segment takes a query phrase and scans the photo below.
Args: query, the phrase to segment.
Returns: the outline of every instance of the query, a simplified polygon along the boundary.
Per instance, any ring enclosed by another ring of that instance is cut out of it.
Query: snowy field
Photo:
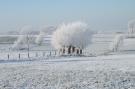
[[[96,56],[94,57],[63,57],[55,56],[55,51],[50,50],[54,50],[50,44],[46,45],[38,46],[32,46],[30,53],[30,58],[27,57],[28,55],[27,51],[14,51],[8,49],[12,46],[12,44],[0,44],[0,71],[1,69],[0,76],[0,89],[135,89],[135,57],[134,52],[135,54],[134,44],[135,46],[135,39],[125,39],[123,43],[124,45],[121,46],[119,51],[118,52],[110,53],[106,55],[101,55],[108,51],[110,43],[112,42],[116,34],[108,34],[110,33],[105,34],[99,33],[101,34],[96,34],[94,35],[92,40],[92,44],[86,48],[84,52],[86,52],[87,55],[92,54]],[[50,51],[53,53],[51,57],[50,58]],[[21,54],[21,58],[19,60],[19,55],[17,54]],[[8,53],[10,56],[10,58],[7,57]],[[42,53],[45,52],[45,54]],[[49,39],[48,42],[49,43]]]
[[[0,76],[0,89],[135,89],[135,61],[135,55],[131,55],[127,54],[129,55],[112,55],[108,56],[92,57],[88,57],[68,58],[59,58],[48,60],[33,61],[13,62],[1,62],[0,65],[0,71],[1,69]]]
[[[102,54],[107,51],[108,51],[109,46],[113,39],[116,34],[115,33],[111,34],[113,33],[109,33],[105,34],[101,33],[100,34],[96,34],[93,36],[91,45],[88,46],[84,51],[84,53],[90,55],[88,54],[97,55]],[[6,38],[6,36],[4,36],[6,40],[6,43],[5,41],[1,41],[7,44],[0,43],[0,55],[3,55],[1,56],[0,56],[0,60],[7,60],[8,53],[10,56],[11,61],[13,59],[18,58],[18,54],[21,54],[22,59],[25,58],[27,58],[27,53],[28,53],[26,49],[24,53],[24,51],[20,51],[12,50],[13,42],[8,42],[8,40],[6,39],[18,37],[16,35],[14,36],[15,35],[11,36],[9,35],[8,37],[8,34]],[[54,50],[55,50],[50,43],[52,42],[50,42],[51,40],[51,36],[47,36],[43,38],[45,39],[44,40],[42,45],[41,46],[30,44],[30,55],[34,57],[35,57],[35,53],[37,53],[38,51],[40,58],[43,54],[43,52],[47,53],[45,54],[48,55],[48,52]],[[2,40],[1,37],[0,39]],[[11,44],[8,44],[9,43]]]

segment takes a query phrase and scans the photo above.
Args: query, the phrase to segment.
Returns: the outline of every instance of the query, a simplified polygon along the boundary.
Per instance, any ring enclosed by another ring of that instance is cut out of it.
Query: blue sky
[[[107,31],[114,30],[126,30],[127,28],[127,22],[132,19],[135,19],[135,0],[0,0],[0,31],[18,30],[19,28],[24,26],[26,25],[30,25],[35,27],[46,26],[52,26],[52,25],[56,26],[64,22],[78,21],[82,21],[88,23],[88,24],[92,30],[109,30]]]

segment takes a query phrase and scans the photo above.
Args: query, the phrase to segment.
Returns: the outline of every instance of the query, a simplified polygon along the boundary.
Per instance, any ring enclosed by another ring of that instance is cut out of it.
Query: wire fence
[[[68,57],[82,56],[85,57],[83,56],[88,57],[94,57],[100,55],[106,55],[110,52],[109,51],[105,51],[99,54],[95,54],[90,52],[91,51],[85,51],[85,49],[81,55],[71,54],[61,55],[59,51],[53,50],[42,51],[40,50],[33,50],[31,51],[27,52],[29,51],[12,51],[8,52],[10,51],[5,52],[7,51],[0,52],[0,61],[11,60],[43,60],[50,59],[62,56],[65,57],[69,56]]]
[[[19,51],[21,52],[17,51],[18,52],[13,51],[11,52],[1,52],[0,55],[0,60],[28,60],[41,59],[46,59],[50,57],[55,57],[59,54],[58,53],[57,51],[37,51],[23,52]]]

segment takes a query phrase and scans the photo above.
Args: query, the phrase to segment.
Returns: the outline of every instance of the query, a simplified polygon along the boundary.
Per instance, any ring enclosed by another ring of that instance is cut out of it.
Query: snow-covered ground
[[[95,34],[92,39],[92,43],[83,51],[87,52],[87,54],[92,54],[96,55],[101,54],[107,51],[108,51],[109,46],[111,42],[112,42],[115,35],[116,35],[115,33],[111,34],[113,33],[102,33],[98,34]],[[12,57],[15,53],[16,55],[14,56],[18,58],[18,54],[20,53],[24,54],[25,53],[21,51],[17,51],[13,50],[12,49],[13,44],[10,43],[11,44],[8,44],[9,42],[7,42],[7,41],[9,37],[11,38],[18,37],[15,35],[11,35],[13,36],[8,35],[3,37],[7,38],[6,39],[6,42],[4,43],[8,43],[7,44],[5,44],[1,43],[2,38],[3,36],[1,37],[0,35],[0,56],[1,54],[3,55],[1,56],[0,57],[0,60],[7,59],[7,54],[9,54],[12,60],[14,58]],[[43,52],[41,51],[46,51],[55,50],[52,46],[50,40],[51,42],[51,36],[49,35],[47,36],[45,36],[44,39],[43,44],[39,46],[39,45],[34,44],[30,44],[30,50],[31,50],[38,51],[39,53],[39,51]],[[25,54],[27,55],[27,49]],[[33,55],[32,51],[31,51],[32,55]],[[12,43],[14,43],[13,41]]]
[[[93,57],[67,57],[51,56],[50,58],[50,51],[48,50],[54,50],[50,44],[39,46],[33,46],[30,50],[30,59],[28,59],[28,54],[27,50],[21,51],[17,51],[9,49],[12,45],[13,44],[0,44],[0,89],[135,89],[135,51],[134,47],[135,43],[135,39],[134,38],[130,38],[124,39],[123,45],[121,46],[119,51],[118,52],[110,53],[106,55],[100,55],[102,54],[107,51],[108,51],[109,46],[116,34],[107,33],[105,34],[101,33],[93,35],[92,44],[88,46],[85,50],[86,54],[93,54],[97,56]],[[47,38],[49,43],[51,38]],[[53,51],[53,56],[55,53],[55,51]],[[8,53],[10,57],[8,60]],[[19,53],[21,58],[19,60]],[[45,52],[45,54],[42,53]]]
[[[91,57],[84,57],[64,58],[58,58],[47,60],[25,61],[17,62],[19,61],[13,62],[1,62],[0,65],[0,71],[1,69],[0,76],[0,89],[135,89],[135,61],[135,55],[128,54],[126,55],[111,55],[107,56]]]

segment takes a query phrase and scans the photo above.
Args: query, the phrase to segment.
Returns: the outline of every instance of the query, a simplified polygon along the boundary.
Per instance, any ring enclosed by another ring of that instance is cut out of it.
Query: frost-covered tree
[[[114,39],[110,45],[110,50],[114,52],[119,50],[119,47],[122,46],[124,38],[125,38],[124,35],[120,34],[118,35],[116,35]]]
[[[128,22],[128,36],[133,37],[131,36],[135,36],[135,20],[132,20]]]
[[[71,22],[73,23],[64,24],[60,25],[54,33],[53,32],[52,39],[52,45],[57,49],[63,54],[67,53],[68,54],[82,54],[82,49],[84,49],[89,43],[90,45],[91,37],[91,36],[93,32],[88,29],[87,24],[86,24],[82,22]]]
[[[14,49],[27,49],[28,48],[30,43],[34,43],[35,38],[33,36],[33,28],[30,26],[26,26],[22,28],[18,37],[18,38],[14,43],[12,47]]]
[[[38,36],[36,38],[35,43],[39,45],[41,45],[44,41],[44,37],[48,35],[52,34],[53,31],[56,30],[56,27],[51,26],[47,27],[44,26],[40,28],[40,32]]]
[[[35,43],[39,45],[41,45],[43,41],[43,39],[46,34],[46,33],[42,31],[41,30],[39,34],[36,38]]]

